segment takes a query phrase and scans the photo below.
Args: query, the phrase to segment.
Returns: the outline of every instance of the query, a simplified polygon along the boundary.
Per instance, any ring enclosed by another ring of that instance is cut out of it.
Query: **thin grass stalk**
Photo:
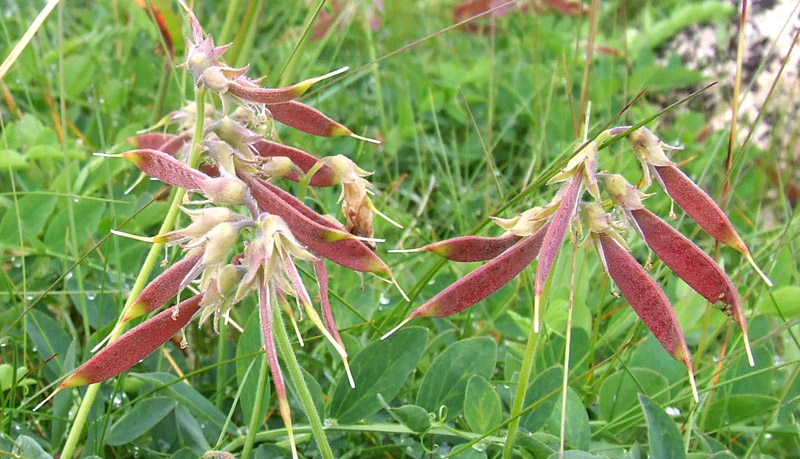
[[[289,337],[286,331],[282,317],[280,308],[276,308],[273,313],[274,321],[274,334],[279,355],[283,358],[289,373],[294,381],[295,393],[299,399],[307,417],[312,432],[320,450],[320,455],[325,459],[332,459],[335,457],[329,444],[325,432],[320,416],[316,409],[310,392],[306,384],[299,364],[293,351]]]
[[[574,301],[575,281],[575,273],[577,249],[577,236],[572,233],[572,252],[570,285],[567,315],[564,363],[564,368],[562,386],[561,412],[560,429],[559,458],[563,457],[565,445],[566,421],[567,397],[568,392],[570,355],[572,321]]]
[[[155,100],[153,105],[151,122],[154,126],[164,115],[164,103],[166,96],[167,89],[169,85],[169,78],[172,71],[169,61],[167,60],[164,64],[161,76],[159,82]]]
[[[292,52],[277,75],[278,87],[286,86],[293,80],[295,71],[298,61],[298,56],[300,56],[303,48],[307,42],[314,22],[325,3],[325,0],[319,0],[313,10],[309,11],[304,22],[303,29],[301,36]]]
[[[224,21],[223,26],[218,38],[220,44],[227,44],[230,40],[234,24],[237,20],[239,11],[240,10],[241,0],[228,0],[227,13]]]
[[[738,113],[744,50],[744,44],[748,4],[747,0],[743,0],[741,10],[737,48],[735,79],[734,81],[731,114],[731,119],[725,167],[725,180],[723,186],[720,206],[725,212],[727,205],[728,195],[730,183],[730,174],[733,164],[734,145],[736,141],[737,119]],[[716,244],[717,248],[720,244]]]
[[[264,353],[263,360],[259,374],[256,395],[254,402],[254,408],[252,412],[242,452],[241,459],[248,459],[254,446],[255,438],[258,428],[262,421],[261,411],[261,407],[263,403],[265,390],[268,383],[267,378],[269,370],[268,354]]]
[[[506,439],[503,451],[502,459],[512,459],[514,442],[520,420],[520,416],[526,393],[528,383],[532,371],[538,338],[538,332],[531,326],[528,334],[526,346],[519,377],[517,384],[517,388],[512,408],[510,413],[511,421],[508,425],[508,430],[506,435]]]
[[[227,51],[228,62],[235,67],[242,67],[247,62],[241,62],[247,55],[243,50],[247,35],[251,27],[257,27],[258,20],[256,13],[261,5],[263,11],[264,0],[249,0],[244,12],[241,16],[241,22],[231,48]],[[227,41],[221,41],[222,44]],[[234,11],[229,9],[229,12]]]
[[[136,279],[121,313],[109,337],[109,343],[120,337],[127,328],[127,324],[120,321],[130,307],[134,305],[139,294],[144,288],[154,267],[161,257],[161,253],[164,247],[164,243],[153,243]],[[90,410],[99,391],[100,382],[89,386],[77,412],[61,455],[61,459],[71,459],[74,453]],[[199,151],[198,146],[203,136],[205,96],[205,89],[197,88],[196,95],[197,115],[194,136],[189,158],[189,164],[193,167],[199,163]],[[176,188],[169,208],[158,234],[162,234],[171,231],[174,227],[180,212],[180,207],[185,193],[184,189]]]

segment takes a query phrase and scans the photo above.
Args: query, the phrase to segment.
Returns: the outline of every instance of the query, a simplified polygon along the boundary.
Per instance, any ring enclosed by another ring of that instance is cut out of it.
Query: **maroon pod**
[[[77,369],[60,384],[59,388],[75,387],[100,382],[120,374],[130,368],[153,352],[183,328],[199,310],[203,295],[199,294],[176,305],[177,313],[172,309],[167,309],[130,330],[103,349]]]
[[[690,380],[696,400],[697,396],[693,374],[691,357],[676,315],[668,299],[659,286],[629,252],[616,241],[605,233],[598,234],[603,261],[609,275],[613,280],[622,294],[640,318],[671,356],[685,365],[690,375]]]
[[[199,251],[190,255],[171,266],[153,280],[145,287],[137,298],[135,302],[125,313],[120,319],[121,322],[125,322],[158,309],[170,299],[179,293],[179,289],[187,275],[199,263],[203,253]]]
[[[302,103],[294,101],[277,104],[267,104],[267,107],[276,121],[310,134],[324,137],[341,136],[352,136],[353,132],[346,127],[328,117],[318,110],[312,107]]]
[[[534,294],[537,301],[541,296],[544,286],[556,257],[564,239],[569,224],[576,212],[578,198],[580,194],[582,178],[582,173],[579,169],[575,174],[570,184],[550,222],[547,232],[544,236],[541,249],[541,254],[537,268],[535,280]],[[586,166],[578,166],[582,169]]]
[[[285,201],[257,179],[241,173],[241,178],[250,188],[252,194],[261,210],[281,217],[297,239],[311,250],[315,254],[326,258],[347,268],[363,272],[381,273],[392,276],[390,269],[371,249],[348,233],[335,228],[332,224],[324,225],[308,217],[304,212],[313,212],[310,208],[303,212]]]
[[[408,252],[429,251],[449,260],[460,262],[470,262],[487,261],[495,258],[507,250],[519,241],[523,237],[511,233],[497,237],[467,236],[462,236],[433,243],[424,246],[417,249],[403,250],[397,250],[394,252]]]
[[[296,166],[306,173],[319,162],[318,158],[304,151],[285,145],[275,142],[263,140],[259,140],[250,145],[260,157],[276,157],[281,156],[288,157],[292,162]],[[328,165],[324,165],[315,173],[308,184],[315,187],[328,187],[337,184],[332,168]],[[300,178],[296,172],[290,172],[283,177],[297,182]]]
[[[676,165],[672,164],[664,166],[653,166],[660,181],[668,195],[702,228],[717,241],[730,246],[743,253],[749,253],[748,249],[733,227],[732,223],[711,197],[690,179],[676,166]]]
[[[543,239],[550,226],[549,222],[532,235],[527,237],[489,262],[478,268],[446,288],[415,310],[395,328],[381,338],[384,339],[403,325],[416,317],[446,317],[462,311],[486,298],[510,281],[534,260],[539,254]]]

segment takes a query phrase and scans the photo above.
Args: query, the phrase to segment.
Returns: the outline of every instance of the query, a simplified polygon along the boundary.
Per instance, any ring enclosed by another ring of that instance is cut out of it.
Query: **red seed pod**
[[[611,237],[604,233],[595,233],[599,240],[603,261],[609,275],[636,313],[671,356],[684,364],[689,372],[695,399],[697,401],[698,397],[693,374],[691,357],[676,315],[668,299],[659,286],[627,250]]]
[[[122,153],[122,156],[130,161],[145,173],[170,185],[175,186],[194,191],[200,190],[200,183],[210,177],[197,170],[193,169],[186,164],[174,158],[168,154],[160,151],[148,149],[140,149]]]
[[[290,101],[305,93],[312,85],[322,80],[336,75],[346,71],[349,67],[345,67],[321,76],[308,79],[287,87],[281,88],[262,88],[255,85],[253,81],[239,79],[235,79],[228,84],[227,88],[227,92],[239,98],[253,103],[272,104],[278,104]]]
[[[156,310],[164,304],[171,298],[178,294],[181,285],[188,274],[195,267],[202,257],[202,251],[191,254],[180,261],[174,264],[153,280],[145,287],[130,308],[128,308],[120,319],[121,322],[126,322],[132,319]]]
[[[156,132],[152,133],[147,133],[126,139],[126,142],[129,143],[138,149],[148,149],[161,150],[159,147],[177,137],[177,135],[165,133]]]
[[[381,273],[392,276],[391,271],[388,267],[372,250],[348,233],[321,224],[311,219],[283,200],[255,178],[243,174],[241,178],[249,186],[253,196],[261,210],[281,217],[298,240],[305,245],[315,254],[326,258],[347,268],[363,272]]]
[[[730,246],[743,253],[749,253],[748,248],[736,232],[731,222],[715,201],[673,164],[665,166],[653,166],[660,181],[668,195],[702,228],[715,239],[722,243]]]
[[[346,127],[328,117],[318,110],[312,107],[302,103],[294,101],[273,105],[266,105],[276,121],[310,134],[324,137],[339,136],[354,136],[353,132]]]
[[[311,209],[291,194],[265,180],[257,180],[263,185],[285,202],[299,212],[313,221],[325,227],[346,232],[345,226],[335,220],[327,218]]]
[[[462,236],[432,243],[416,249],[402,250],[394,250],[390,252],[410,252],[429,251],[449,260],[460,262],[468,262],[487,261],[493,259],[510,248],[523,237],[512,233],[508,233],[499,237],[466,236]]]
[[[199,310],[203,295],[199,294],[176,305],[177,315],[173,309],[165,310],[132,329],[110,344],[77,369],[59,385],[59,389],[74,387],[100,382],[120,374],[130,368],[153,352],[183,328]]]
[[[308,153],[298,149],[275,142],[260,140],[251,144],[257,154],[263,157],[271,157],[284,156],[290,158],[293,164],[300,168],[305,174],[318,163],[319,159]],[[318,170],[317,170],[309,182],[309,185],[316,187],[326,187],[335,185],[339,182],[334,177],[332,167],[324,165]],[[296,172],[290,172],[283,177],[298,182],[300,178]]]
[[[753,359],[747,335],[747,324],[737,290],[725,273],[714,260],[688,239],[647,209],[643,208],[629,211],[647,244],[665,264],[691,287],[711,303],[723,302],[725,306],[721,309],[736,322],[742,332],[749,360],[753,366]]]
[[[272,303],[273,299],[271,289],[267,288],[266,282],[260,282],[258,292],[260,320],[262,331],[262,337],[269,367],[276,393],[276,397],[279,404],[279,411],[286,427],[293,456],[296,456],[296,450],[292,428],[291,414],[287,396],[285,384],[280,367],[274,340],[273,324],[274,324]]]
[[[384,339],[412,319],[418,317],[446,317],[462,311],[486,298],[510,281],[534,260],[539,254],[543,239],[551,224],[547,223],[534,234],[523,239],[518,243],[495,258],[444,289],[428,301],[416,309],[396,327],[380,339]]]
[[[189,135],[178,135],[162,133],[147,133],[138,136],[129,138],[126,141],[131,144],[137,149],[148,149],[157,150],[174,157],[188,141]]]
[[[578,199],[580,194],[584,166],[578,166],[582,169],[577,170],[570,184],[548,226],[548,230],[544,237],[536,273],[534,289],[535,299],[539,299],[553,264],[564,239],[567,229],[576,212]]]

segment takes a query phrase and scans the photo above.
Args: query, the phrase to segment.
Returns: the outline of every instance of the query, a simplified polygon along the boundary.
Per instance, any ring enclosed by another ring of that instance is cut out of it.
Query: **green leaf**
[[[466,422],[472,431],[478,433],[485,433],[502,422],[502,410],[499,397],[493,386],[484,378],[479,375],[474,375],[467,381],[464,403],[464,414]]]
[[[0,244],[5,244],[11,246],[18,247],[20,243],[20,239],[17,221],[17,213],[19,213],[20,225],[25,240],[28,240],[30,236],[37,236],[41,234],[50,215],[54,209],[58,198],[54,195],[46,194],[32,194],[21,197],[17,202],[17,208],[12,207],[8,209],[0,222]]]
[[[422,408],[416,405],[405,405],[391,410],[404,425],[416,433],[423,433],[429,429],[431,425],[431,420],[428,412]]]
[[[31,339],[37,348],[40,357],[44,360],[48,359],[54,355],[57,355],[50,364],[44,366],[41,371],[47,378],[50,382],[64,374],[64,357],[72,341],[72,340],[63,330],[59,323],[55,321],[52,317],[38,310],[34,309],[29,312],[25,317],[28,334]]]
[[[790,286],[784,286],[776,289],[763,296],[756,308],[757,313],[778,317],[782,317],[788,320],[800,315],[800,287],[792,285]]]
[[[566,417],[565,432],[566,442],[574,448],[581,450],[586,450],[590,447],[591,432],[588,415],[581,399],[575,390],[569,387],[567,391],[567,403],[565,417]],[[561,410],[557,409],[552,412],[551,419],[552,427],[558,426],[558,430],[554,429],[555,432],[560,430],[561,414]],[[561,400],[559,396],[558,401],[558,406],[560,407]]]
[[[124,415],[112,425],[106,438],[106,444],[116,446],[128,443],[134,440],[147,432],[170,413],[177,405],[175,401],[165,397],[154,397],[142,400],[133,405],[133,409]]]
[[[216,433],[220,432],[224,426],[227,416],[198,391],[191,386],[190,386],[181,381],[162,388],[161,391],[169,398],[179,403],[189,409],[195,416],[206,420],[216,428]],[[152,373],[131,373],[130,376],[139,379],[160,388],[176,379],[174,375],[167,373],[156,372]],[[237,432],[233,426],[229,426],[228,430],[231,434]]]
[[[496,343],[489,337],[477,337],[456,342],[443,351],[434,361],[423,379],[416,400],[416,404],[432,412],[438,412],[441,406],[445,406],[448,414],[446,418],[451,419],[460,413],[464,403],[465,391],[468,379],[475,374],[488,378],[494,371],[496,360]]]
[[[598,394],[598,406],[602,419],[611,420],[632,408],[637,404],[637,393],[643,393],[651,397],[657,393],[661,393],[656,402],[666,403],[669,395],[668,382],[662,375],[650,369],[638,368],[631,368],[630,370],[622,369],[612,374],[601,384]]]
[[[80,247],[96,234],[98,226],[106,207],[104,202],[92,199],[76,199],[72,204],[72,212],[74,216],[76,229],[75,240]],[[63,207],[48,223],[43,242],[51,250],[56,253],[65,252],[65,242],[71,244],[72,239],[69,235],[70,222],[69,213],[66,203],[62,200],[59,204]]]
[[[259,353],[253,357],[245,359],[240,357],[259,352],[263,346],[260,324],[260,317],[256,309],[250,316],[238,341],[236,351],[236,373],[238,385],[242,388],[239,400],[244,419],[252,419],[260,370],[262,364],[264,360],[263,354]],[[262,416],[266,415],[270,402],[270,388],[268,385],[265,392],[260,414]],[[249,374],[246,372],[250,368]]]
[[[14,370],[12,365],[5,363],[0,365],[0,391],[5,391],[11,388],[14,382]]]
[[[16,151],[11,149],[0,149],[0,170],[6,171],[10,170],[22,170],[27,169],[28,165],[25,157]]]
[[[53,459],[53,457],[44,450],[35,439],[25,435],[19,435],[14,444],[14,453],[26,459]]]
[[[189,409],[184,406],[180,405],[176,407],[176,421],[179,433],[183,440],[183,444],[191,445],[194,449],[196,454],[202,455],[206,451],[213,449],[205,437],[202,428],[195,417],[191,414]]]
[[[648,424],[650,453],[652,457],[667,459],[680,458],[685,458],[686,456],[682,439],[678,428],[674,422],[662,408],[643,393],[638,396]]]
[[[576,450],[572,450],[568,451],[564,451],[563,455],[557,452],[552,454],[547,458],[550,459],[599,459],[605,457],[592,454],[588,452]]]
[[[716,430],[724,426],[731,426],[753,418],[766,416],[777,404],[777,399],[768,396],[755,394],[741,394],[739,395],[732,395],[722,398],[717,398],[713,401],[708,409],[708,416],[704,427],[706,431],[711,431]]]
[[[351,363],[351,370],[356,383],[356,389],[351,389],[346,377],[342,376],[337,383],[331,402],[331,416],[342,423],[348,423],[358,421],[380,410],[382,406],[376,395],[380,393],[386,401],[390,401],[397,395],[405,380],[418,363],[424,349],[428,333],[427,329],[419,327],[408,327],[399,331],[385,340],[372,343],[362,350]]]
[[[538,405],[521,417],[520,425],[531,432],[536,432],[542,429],[550,417],[557,402],[561,400],[560,396],[563,377],[563,366],[556,365],[539,374],[528,387],[524,402],[524,409],[536,403]]]

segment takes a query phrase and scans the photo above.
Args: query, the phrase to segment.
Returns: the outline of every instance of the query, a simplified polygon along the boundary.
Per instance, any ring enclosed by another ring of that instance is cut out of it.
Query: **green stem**
[[[297,58],[301,53],[302,49],[306,43],[314,22],[325,3],[325,0],[319,0],[314,9],[309,11],[304,22],[303,31],[301,36],[292,52],[278,74],[278,86],[284,86],[288,85],[294,75],[298,60]]]
[[[153,107],[151,122],[152,124],[156,124],[164,114],[163,112],[165,99],[168,86],[171,69],[169,61],[165,61],[159,83],[156,96]]]
[[[307,417],[312,432],[318,444],[321,456],[326,459],[333,459],[334,457],[326,436],[319,414],[316,409],[310,392],[304,380],[301,368],[294,353],[282,319],[280,308],[275,308],[274,315],[274,332],[278,351],[286,364],[288,371],[294,382],[296,393],[299,398]]]
[[[257,390],[254,405],[246,437],[244,441],[244,445],[241,459],[248,459],[252,451],[257,431],[262,419],[260,406],[261,407],[263,403],[264,395],[267,384],[267,376],[269,369],[269,363],[265,352],[259,375]]]
[[[514,441],[520,420],[519,414],[523,406],[528,383],[531,373],[535,354],[536,344],[538,340],[538,333],[534,331],[534,327],[530,326],[525,352],[522,363],[516,394],[510,416],[513,420],[509,423],[502,458],[509,459],[512,457]]]
[[[120,337],[127,327],[127,323],[123,323],[119,320],[135,302],[136,299],[145,286],[153,269],[160,258],[164,243],[154,243],[151,248],[139,273],[121,314],[109,337],[108,344]],[[71,459],[74,453],[88,415],[99,390],[100,382],[89,386],[74,420],[61,456],[62,459]],[[205,90],[198,87],[196,94],[197,115],[192,148],[190,152],[189,165],[195,167],[199,162],[199,144],[202,139],[204,118]],[[186,190],[177,188],[173,196],[170,207],[160,229],[159,234],[171,231],[176,223],[182,201]]]
[[[306,174],[302,176],[299,182],[298,193],[298,198],[301,202],[304,201],[307,189],[311,180],[316,172],[317,172],[325,165],[319,161],[310,168]]]
[[[230,41],[233,28],[237,18],[237,14],[240,8],[241,0],[229,0],[227,7],[227,14],[221,31],[218,38],[220,44],[225,44]]]
[[[418,434],[402,424],[385,423],[376,423],[372,424],[332,425],[326,430],[344,432],[376,433],[399,434],[414,435]],[[472,440],[480,438],[484,439],[494,444],[499,444],[503,442],[502,438],[495,436],[487,436],[475,433],[460,431],[449,429],[439,425],[428,430],[426,434],[433,435],[439,435]],[[283,429],[276,429],[256,434],[256,443],[263,442],[287,436],[287,432],[284,427]],[[237,438],[228,443],[221,451],[232,452],[240,448],[245,440],[241,438]],[[296,438],[305,433],[312,431],[312,426],[301,425],[293,428]]]
[[[216,407],[222,410],[224,398],[224,385],[226,377],[225,365],[221,365],[217,367],[216,376]],[[219,323],[219,329],[217,349],[218,361],[225,361],[225,344],[226,322],[223,318]]]

